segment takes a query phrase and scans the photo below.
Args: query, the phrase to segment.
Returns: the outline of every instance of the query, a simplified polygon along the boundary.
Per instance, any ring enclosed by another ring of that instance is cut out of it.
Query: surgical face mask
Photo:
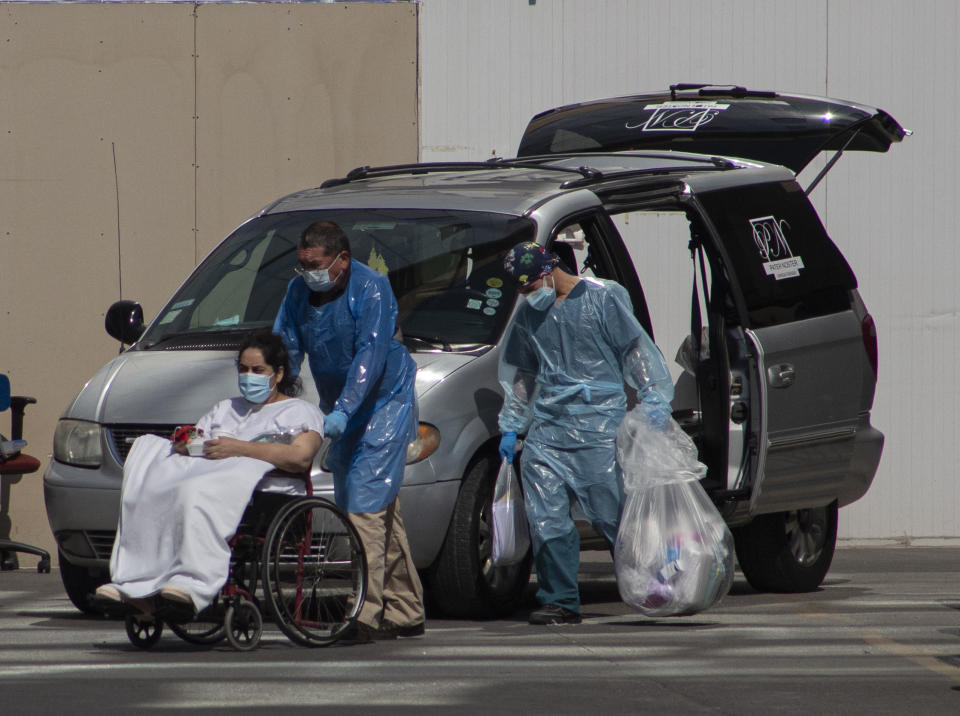
[[[311,291],[320,292],[329,292],[335,288],[337,280],[331,278],[329,268],[309,270],[299,269],[297,272],[302,276],[308,287]],[[338,260],[335,258],[334,263]]]
[[[272,389],[269,383],[274,374],[268,375],[249,373],[242,373],[238,375],[238,383],[241,394],[245,399],[251,402],[261,404],[265,402],[271,396]]]
[[[543,285],[538,289],[527,296],[527,301],[534,310],[545,311],[553,305],[556,299],[556,291],[555,286],[547,286],[545,279]]]

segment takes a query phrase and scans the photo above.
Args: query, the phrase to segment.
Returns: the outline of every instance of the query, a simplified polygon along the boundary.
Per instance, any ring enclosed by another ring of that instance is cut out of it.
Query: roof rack
[[[564,189],[586,186],[609,179],[703,169],[703,166],[683,166],[672,168],[653,168],[618,171],[606,174],[595,168],[585,165],[574,167],[558,165],[551,163],[563,158],[576,155],[555,154],[539,157],[507,158],[495,157],[482,162],[440,162],[390,165],[378,167],[362,166],[351,170],[345,177],[328,179],[320,185],[321,190],[368,178],[401,175],[417,175],[437,172],[494,170],[506,168],[517,169],[541,169],[580,175],[577,179],[570,179],[559,186]],[[735,163],[720,157],[698,158],[693,156],[684,158],[694,164],[708,164],[717,169],[732,169],[738,167]],[[593,156],[615,156],[617,153],[593,153]],[[634,154],[630,156],[660,156],[656,154]]]
[[[416,175],[437,172],[491,170],[505,168],[535,168],[580,174],[583,178],[601,174],[596,170],[586,166],[577,168],[547,165],[543,162],[530,161],[526,159],[507,159],[495,157],[483,162],[438,162],[390,165],[377,167],[363,166],[351,170],[345,177],[328,179],[321,184],[321,188],[328,188],[367,178],[397,175]]]

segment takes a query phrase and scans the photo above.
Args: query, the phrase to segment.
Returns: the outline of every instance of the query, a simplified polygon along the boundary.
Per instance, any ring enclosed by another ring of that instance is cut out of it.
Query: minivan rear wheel
[[[65,557],[62,551],[58,549],[58,557],[61,580],[68,597],[77,609],[88,614],[96,614],[100,612],[93,605],[93,594],[98,587],[108,581],[108,576],[100,570],[93,571],[83,566],[73,564]]]
[[[532,560],[530,552],[519,564],[506,567],[492,567],[491,562],[491,525],[492,499],[498,464],[492,456],[484,456],[477,460],[468,470],[461,487],[447,534],[439,555],[427,577],[433,603],[444,614],[451,617],[479,618],[508,615],[515,611],[529,582]]]
[[[759,591],[795,593],[813,591],[819,587],[830,567],[836,544],[838,517],[838,507],[836,501],[827,506],[761,515],[748,524],[733,529],[738,560],[743,573],[750,585]]]

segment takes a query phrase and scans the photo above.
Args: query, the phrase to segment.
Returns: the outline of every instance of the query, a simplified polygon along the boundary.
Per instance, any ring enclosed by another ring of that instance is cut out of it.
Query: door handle
[[[791,386],[795,379],[795,370],[793,365],[788,363],[783,363],[768,367],[767,371],[768,375],[769,383],[773,388],[785,388]]]

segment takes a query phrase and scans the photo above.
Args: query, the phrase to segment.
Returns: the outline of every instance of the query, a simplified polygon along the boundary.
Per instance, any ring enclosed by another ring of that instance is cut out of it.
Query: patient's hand
[[[227,437],[222,437],[204,441],[203,450],[204,457],[211,459],[223,459],[231,457],[245,456],[248,442]]]

